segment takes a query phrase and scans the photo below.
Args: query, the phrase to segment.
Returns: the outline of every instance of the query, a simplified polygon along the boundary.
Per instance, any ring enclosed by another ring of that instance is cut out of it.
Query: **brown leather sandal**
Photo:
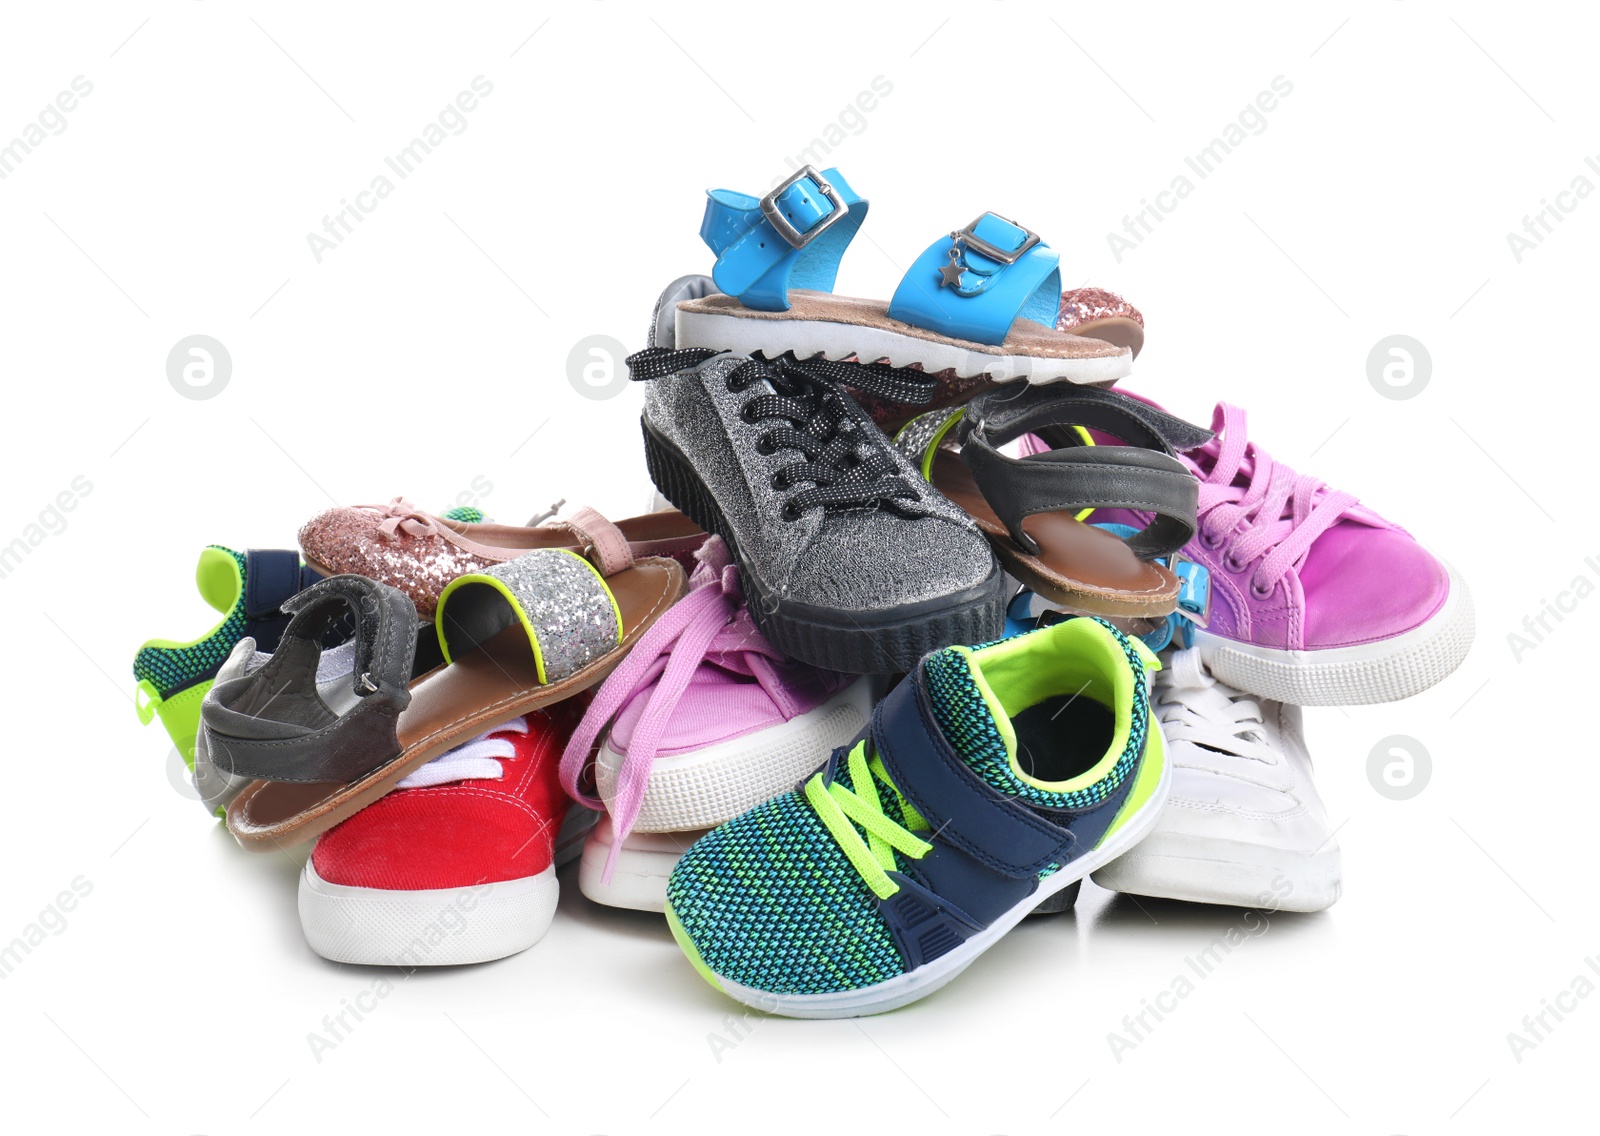
[[[300,593],[283,606],[293,615],[272,658],[254,672],[213,686],[201,710],[210,761],[225,773],[255,779],[228,805],[227,825],[242,847],[266,852],[313,838],[386,794],[411,771],[496,724],[566,699],[601,682],[641,636],[686,590],[686,575],[670,557],[633,561],[623,542],[622,557],[594,555],[594,563],[566,549],[541,549],[452,582],[441,595],[435,629],[445,662],[413,678],[418,623],[410,598],[394,587],[351,574],[329,578]],[[316,672],[324,633],[336,620],[353,616],[356,626],[353,670],[318,685]]]
[[[1194,534],[1199,483],[1174,453],[1204,443],[1209,433],[1117,392],[1065,385],[988,391],[957,411],[944,410],[912,420],[896,436],[896,445],[913,458],[934,487],[970,514],[987,536],[1005,570],[1049,601],[1076,612],[1115,618],[1152,618],[1173,611],[1180,587],[1176,575],[1152,559],[1180,549]],[[1144,529],[1124,539],[1084,521],[1095,507],[1135,510],[1152,516]],[[1057,448],[1017,459],[1001,453],[997,448],[1027,433],[1036,433]],[[1094,445],[1089,428],[1135,443],[1125,446]]]

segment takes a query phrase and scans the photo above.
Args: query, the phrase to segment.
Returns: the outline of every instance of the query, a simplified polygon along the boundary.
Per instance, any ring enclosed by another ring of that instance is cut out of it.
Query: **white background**
[[[22,132],[80,74],[94,89],[0,184],[7,393],[0,545],[19,535],[79,475],[93,487],[0,585],[8,614],[6,823],[0,827],[0,942],[22,933],[79,876],[93,891],[0,985],[0,1105],[8,1128],[183,1132],[370,1130],[673,1132],[715,1127],[1019,1132],[1052,1129],[1428,1132],[1543,1129],[1587,1106],[1600,1004],[1591,997],[1518,1063],[1506,1038],[1600,953],[1591,864],[1596,775],[1582,677],[1600,606],[1586,599],[1518,660],[1506,636],[1592,568],[1593,269],[1600,202],[1584,200],[1519,264],[1505,239],[1600,153],[1591,17],[1577,6],[1385,4],[1199,6],[852,5],[258,6],[187,2],[8,6],[0,34],[0,141]],[[881,75],[893,88],[827,156],[873,204],[839,291],[883,297],[927,242],[988,208],[1025,221],[1062,252],[1065,277],[1122,291],[1147,314],[1149,343],[1130,385],[1203,422],[1219,397],[1245,405],[1263,446],[1394,517],[1467,575],[1479,606],[1479,642],[1456,676],[1407,704],[1307,713],[1312,748],[1345,856],[1345,898],[1326,915],[1273,918],[1119,1063],[1106,1040],[1240,912],[1086,896],[1078,915],[1027,922],[936,997],[879,1019],[819,1023],[761,1020],[717,1060],[735,1006],[700,981],[657,918],[595,908],[567,877],[555,927],[532,951],[495,965],[409,977],[319,1063],[306,1039],[381,974],[320,961],[300,938],[290,858],[246,854],[169,784],[165,735],[135,724],[128,664],[139,642],[210,626],[190,578],[202,545],[283,547],[317,510],[403,494],[443,509],[482,477],[490,513],[516,521],[560,497],[632,516],[650,496],[637,439],[638,389],[592,400],[569,381],[569,352],[591,334],[638,349],[654,295],[673,276],[710,267],[696,233],[708,184],[762,192]],[[320,264],[305,239],[481,74],[494,92]],[[1115,257],[1106,239],[1281,74],[1294,91],[1133,250]],[[165,376],[169,348],[196,332],[226,344],[233,375],[216,398],[181,398]],[[1415,398],[1386,399],[1367,380],[1368,351],[1395,332],[1427,345],[1433,378]],[[1432,780],[1410,801],[1389,801],[1368,782],[1368,752],[1399,733],[1432,754]]]

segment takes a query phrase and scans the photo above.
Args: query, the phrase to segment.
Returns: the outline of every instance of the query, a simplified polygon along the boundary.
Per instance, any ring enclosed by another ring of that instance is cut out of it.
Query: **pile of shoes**
[[[1112,384],[1129,375],[1145,334],[1139,311],[1107,291],[1062,289],[1057,254],[1031,230],[990,212],[928,245],[888,302],[833,295],[837,266],[869,209],[839,173],[804,167],[763,197],[713,190],[701,228],[716,268],[669,284],[629,370],[646,388],[641,427],[650,479],[674,508],[614,523],[589,508],[508,526],[467,508],[434,515],[404,500],[324,511],[299,530],[299,550],[203,550],[196,583],[223,621],[197,640],[146,642],[133,662],[143,721],[159,715],[192,771],[197,796],[246,849],[273,850],[314,841],[300,884],[300,920],[311,948],[333,960],[403,966],[465,964],[503,957],[536,944],[555,916],[558,866],[576,858],[579,889],[598,904],[662,912],[688,959],[716,988],[757,1009],[804,1018],[869,1015],[917,1000],[951,979],[1026,915],[1069,907],[1084,877],[1122,893],[1292,911],[1321,911],[1340,897],[1340,855],[1311,775],[1299,708],[1404,699],[1449,676],[1471,647],[1474,615],[1465,583],[1403,530],[1255,444],[1242,409],[1222,404],[1204,429]]]

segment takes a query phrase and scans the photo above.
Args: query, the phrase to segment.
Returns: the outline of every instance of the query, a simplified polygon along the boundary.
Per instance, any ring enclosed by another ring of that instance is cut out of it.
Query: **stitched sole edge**
[[[1467,656],[1475,636],[1474,604],[1464,580],[1447,564],[1451,590],[1445,604],[1434,616],[1413,630],[1387,640],[1350,647],[1303,651],[1279,650],[1227,640],[1202,631],[1196,634],[1196,644],[1214,675],[1222,681],[1257,696],[1301,706],[1367,705],[1395,701],[1421,693],[1449,676]]]
[[[715,500],[684,455],[641,418],[649,475],[662,494],[699,526],[724,538],[738,563],[751,614],[760,629],[782,652],[817,667],[853,674],[905,673],[929,652],[955,644],[974,644],[997,639],[1003,631],[1006,595],[1003,571],[997,565],[988,580],[929,612],[927,603],[884,608],[872,613],[872,623],[864,625],[841,610],[837,622],[822,620],[819,609],[809,609],[803,614],[763,590],[758,576],[745,565],[736,536]]]

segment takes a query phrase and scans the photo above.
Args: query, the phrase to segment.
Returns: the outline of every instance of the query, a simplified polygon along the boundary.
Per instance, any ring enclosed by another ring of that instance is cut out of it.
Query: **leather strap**
[[[876,707],[871,721],[872,742],[892,782],[941,837],[997,874],[1016,879],[1035,876],[1053,864],[1064,863],[1075,838],[1071,832],[1049,822],[1015,801],[1005,798],[975,776],[969,765],[954,752],[936,723],[926,689],[923,669],[919,667]]]
[[[806,165],[764,198],[725,189],[709,190],[701,237],[718,258],[712,275],[717,288],[753,310],[788,311],[791,288],[832,292],[840,259],[867,214],[869,202],[857,195],[836,168],[819,172]],[[773,223],[772,215],[782,219],[783,229]]]
[[[1023,529],[1022,520],[1034,514],[1094,507],[1131,509],[1154,514],[1148,526],[1124,540],[1137,556],[1148,559],[1178,550],[1195,535],[1199,482],[1175,455],[1175,449],[1189,449],[1208,441],[1210,433],[1122,394],[1095,387],[996,389],[973,400],[961,425],[961,456],[986,499],[1019,547],[1035,556],[1040,548]],[[1072,446],[1018,459],[999,453],[999,447],[1025,433],[1071,425],[1091,427],[1135,443],[1129,446]]]
[[[396,722],[410,701],[409,682],[416,641],[416,611],[410,600],[396,589],[361,576],[341,575],[319,582],[284,603],[292,616],[271,659],[252,673],[215,684],[202,707],[202,725],[213,764],[230,775],[285,782],[347,783],[358,779],[400,754]],[[354,662],[348,680],[357,699],[353,707],[336,715],[318,693],[316,674],[324,637],[343,619],[354,620]]]
[[[629,541],[619,528],[593,508],[585,506],[577,510],[566,520],[553,522],[552,526],[570,531],[577,537],[579,545],[600,570],[602,576],[609,577],[631,566],[634,560]]]
[[[985,213],[966,228],[935,240],[910,267],[896,291],[888,309],[889,317],[954,338],[990,345],[1003,344],[1017,318],[1025,318],[1053,329],[1062,297],[1058,253],[1039,241],[1036,234],[994,213]]]

